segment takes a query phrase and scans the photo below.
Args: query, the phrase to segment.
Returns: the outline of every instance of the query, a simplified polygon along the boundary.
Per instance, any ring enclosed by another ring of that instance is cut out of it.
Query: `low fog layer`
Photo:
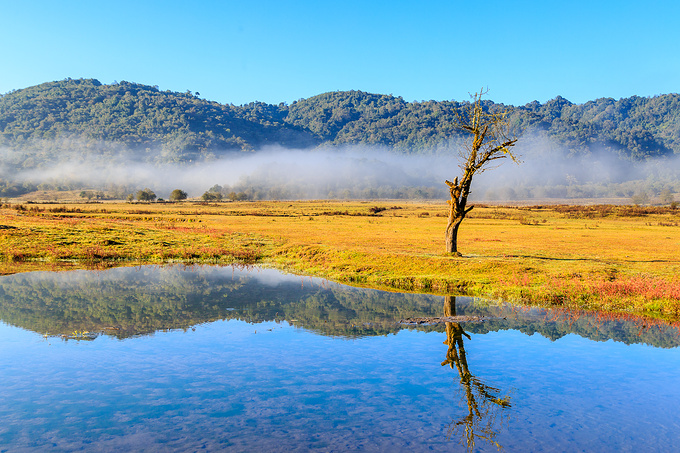
[[[535,198],[582,198],[605,197],[629,197],[636,193],[648,192],[650,196],[665,191],[680,192],[680,156],[662,157],[639,161],[634,161],[623,159],[609,151],[599,150],[585,154],[577,154],[561,148],[539,135],[520,138],[514,150],[519,154],[521,163],[517,166],[508,161],[479,175],[473,182],[474,197],[483,200],[505,200]]]
[[[123,152],[104,158],[95,156],[71,158],[53,164],[46,168],[16,171],[6,164],[12,160],[12,150],[0,150],[0,179],[57,185],[67,183],[76,184],[83,188],[101,189],[115,185],[133,189],[151,188],[159,197],[167,198],[173,189],[183,189],[190,197],[199,196],[216,184],[231,190],[258,188],[275,198],[390,198],[402,188],[418,189],[409,193],[409,198],[445,198],[447,194],[446,180],[461,174],[459,150],[453,149],[425,155],[403,155],[384,149],[361,146],[348,147],[305,150],[291,150],[274,147],[250,154],[235,154],[231,157],[190,164],[157,164],[135,161],[133,152]],[[637,162],[626,161],[610,153],[604,152],[573,156],[538,136],[521,138],[514,149],[521,162],[518,166],[509,159],[496,161],[497,165],[476,176],[472,188],[472,198],[478,200],[507,200],[511,199],[590,196],[629,196],[639,190],[659,191],[663,189],[679,192],[680,160],[676,157]],[[613,193],[603,195],[603,189]]]

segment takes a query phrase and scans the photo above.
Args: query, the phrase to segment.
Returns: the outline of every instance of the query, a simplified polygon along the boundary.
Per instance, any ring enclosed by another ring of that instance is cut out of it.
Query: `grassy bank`
[[[269,265],[296,272],[311,274],[342,282],[386,289],[462,294],[564,307],[640,313],[657,316],[678,316],[680,312],[680,210],[623,206],[476,207],[460,229],[459,244],[465,257],[457,258],[443,254],[446,205],[396,202],[338,202],[314,201],[205,204],[191,203],[153,204],[100,203],[94,204],[5,204],[0,211],[0,272],[9,273],[28,270],[176,262],[227,263],[236,262]]]

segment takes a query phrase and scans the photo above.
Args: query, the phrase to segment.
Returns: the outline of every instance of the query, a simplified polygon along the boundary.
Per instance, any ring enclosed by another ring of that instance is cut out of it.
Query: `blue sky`
[[[0,0],[0,93],[45,82],[67,78],[98,78],[103,84],[123,80],[158,86],[163,90],[200,92],[202,98],[238,105],[253,101],[273,103],[288,102],[329,91],[352,89],[401,96],[406,100],[468,100],[468,94],[488,86],[490,100],[519,106],[537,99],[541,103],[560,95],[577,104],[602,97],[650,96],[680,91],[680,2],[674,1],[461,1],[457,0],[381,1],[200,1],[194,2],[127,0],[113,2]]]

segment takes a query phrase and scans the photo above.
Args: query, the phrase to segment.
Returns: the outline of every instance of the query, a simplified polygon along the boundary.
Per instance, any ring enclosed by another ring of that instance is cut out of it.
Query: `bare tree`
[[[460,112],[456,112],[457,120],[456,127],[472,135],[472,140],[466,144],[461,152],[462,162],[460,166],[462,170],[462,176],[454,178],[453,182],[445,180],[450,190],[449,211],[448,222],[446,230],[446,252],[460,256],[457,241],[458,230],[466,215],[472,210],[474,206],[467,207],[467,202],[470,192],[473,176],[486,170],[490,162],[499,159],[510,157],[514,162],[518,162],[517,157],[509,150],[517,142],[510,130],[507,118],[508,110],[502,110],[484,109],[481,99],[488,91],[482,90],[470,96],[473,100]]]

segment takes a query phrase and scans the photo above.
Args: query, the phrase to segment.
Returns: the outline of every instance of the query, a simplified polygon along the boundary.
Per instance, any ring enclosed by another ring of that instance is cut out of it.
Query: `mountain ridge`
[[[141,160],[163,162],[188,162],[244,152],[250,153],[273,145],[297,149],[323,146],[368,145],[384,147],[402,153],[426,153],[446,150],[463,138],[455,125],[455,111],[467,102],[447,101],[406,102],[404,98],[355,90],[327,92],[288,104],[249,103],[237,106],[201,99],[197,94],[162,91],[155,86],[124,82],[105,85],[95,79],[64,79],[9,92],[0,97],[0,145],[32,158],[48,142],[74,136],[91,148],[92,144],[113,143],[134,150]],[[680,153],[680,97],[677,93],[650,97],[602,98],[577,105],[559,96],[542,104],[536,101],[520,106],[508,106],[485,99],[485,108],[508,108],[510,124],[520,132],[544,135],[569,153],[582,154],[604,149],[622,158],[636,160]],[[49,162],[49,152],[38,157]]]

